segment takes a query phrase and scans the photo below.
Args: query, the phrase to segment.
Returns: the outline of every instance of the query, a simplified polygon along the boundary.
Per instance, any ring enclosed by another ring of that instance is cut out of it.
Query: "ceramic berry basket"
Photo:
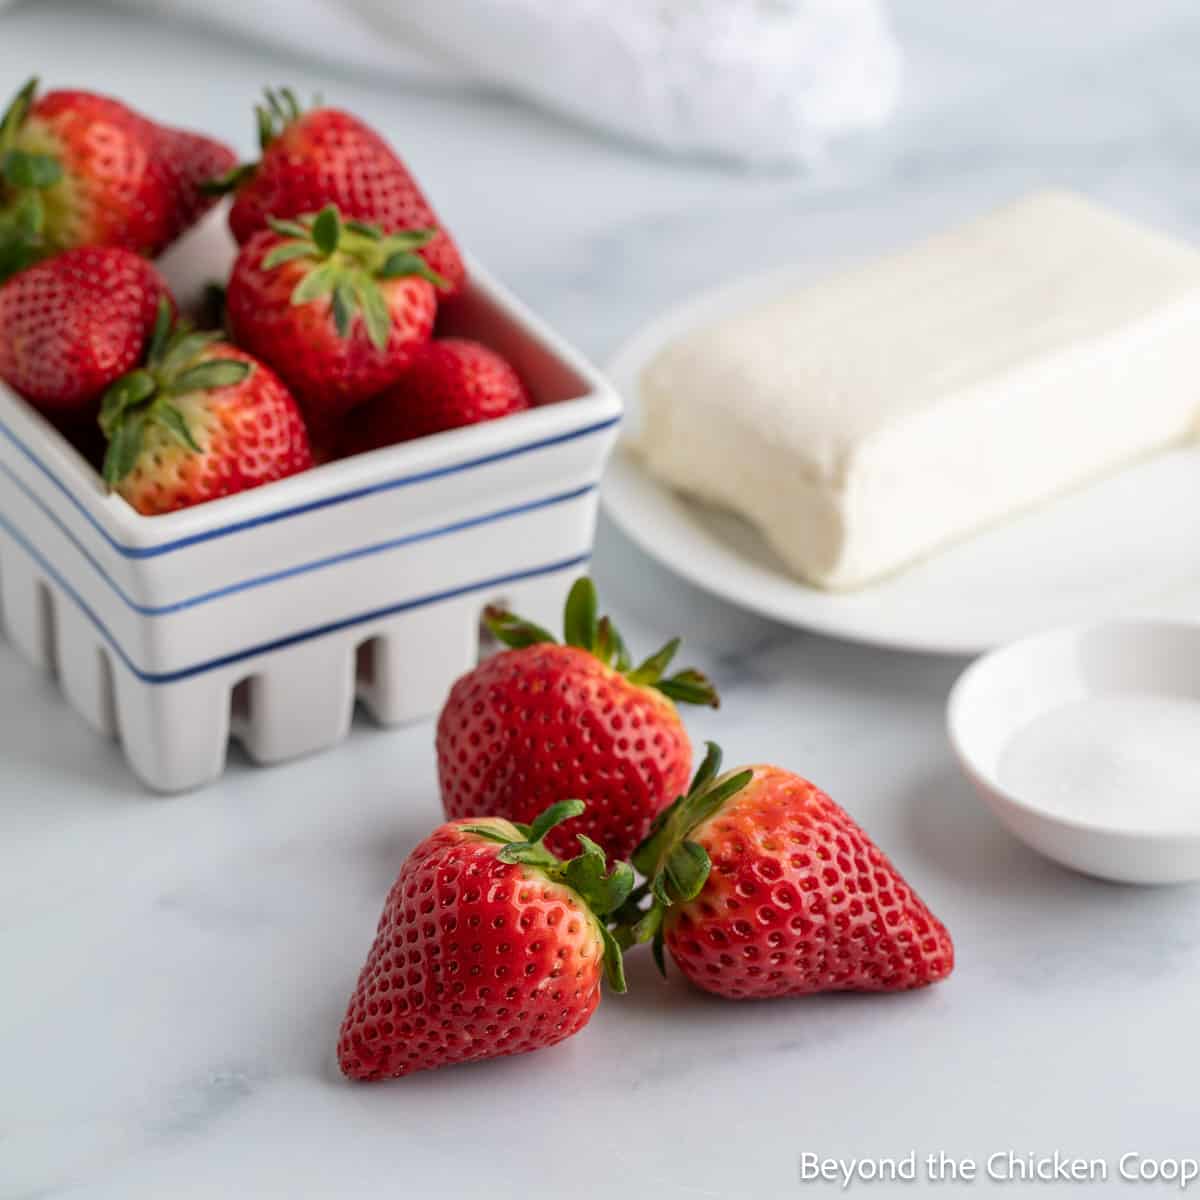
[[[144,517],[106,490],[92,466],[31,408],[0,384],[0,584],[7,635],[32,661],[56,674],[72,706],[99,731],[119,737],[133,771],[151,788],[172,791],[199,786],[221,775],[231,734],[258,763],[276,762],[331,746],[348,732],[356,698],[384,725],[410,721],[436,712],[453,680],[477,661],[481,610],[502,601],[544,624],[554,624],[567,589],[591,555],[599,481],[622,415],[619,398],[589,364],[491,279],[477,263],[470,263],[471,285],[453,313],[453,332],[478,338],[510,359],[526,381],[537,405],[525,413],[331,463],[255,490],[164,516]],[[205,280],[226,275],[233,249],[218,213],[159,263],[184,307]]]

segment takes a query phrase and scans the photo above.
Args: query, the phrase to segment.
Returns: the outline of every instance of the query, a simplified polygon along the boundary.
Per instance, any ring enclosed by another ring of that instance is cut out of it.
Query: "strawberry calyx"
[[[712,682],[697,669],[686,668],[668,677],[664,676],[682,642],[676,637],[635,667],[623,639],[608,616],[598,616],[598,599],[595,585],[589,577],[583,575],[572,585],[564,609],[564,643],[585,650],[638,686],[653,688],[677,702],[719,707],[719,697]],[[502,609],[491,609],[484,615],[484,623],[492,635],[507,648],[518,649],[538,644],[558,644],[556,637],[544,628]]]
[[[51,154],[38,151],[21,144],[20,136],[37,92],[38,79],[34,76],[20,89],[0,118],[0,280],[36,262],[51,251],[44,238],[46,214],[43,193],[63,180],[62,163]]]
[[[750,769],[720,775],[722,752],[715,743],[709,742],[704,760],[696,772],[689,790],[656,816],[648,834],[633,853],[633,865],[646,879],[614,914],[614,939],[624,947],[649,941],[660,972],[665,973],[663,950],[663,920],[670,906],[695,899],[707,882],[712,866],[707,850],[689,837],[693,830],[720,810],[722,806],[754,778]]]
[[[277,89],[264,88],[264,102],[255,106],[255,113],[258,143],[261,151],[265,151],[286,128],[298,120],[305,112],[291,87],[283,86]],[[237,165],[223,175],[201,183],[201,190],[210,195],[223,195],[234,192],[255,173],[259,165],[258,160]],[[320,97],[314,97],[313,107],[319,107],[321,103]]]
[[[386,348],[391,330],[391,313],[379,284],[383,281],[410,276],[422,278],[442,289],[449,284],[415,252],[429,243],[436,234],[436,229],[411,230],[385,235],[378,227],[354,220],[343,221],[337,207],[330,204],[319,212],[292,220],[269,219],[270,228],[283,239],[263,257],[262,268],[269,271],[291,262],[311,263],[291,293],[291,304],[302,305],[328,297],[335,327],[340,338],[350,337],[355,316],[361,315],[370,341],[380,352]]]
[[[574,799],[561,801],[548,807],[530,824],[494,819],[487,822],[459,825],[461,831],[502,845],[497,857],[503,862],[531,867],[551,881],[573,889],[593,915],[604,945],[604,973],[609,986],[616,992],[627,991],[621,948],[606,924],[606,919],[626,903],[634,887],[634,873],[628,862],[616,861],[609,872],[604,850],[584,834],[576,835],[582,849],[579,855],[564,862],[543,845],[545,836],[554,827],[583,813],[586,807],[584,801]]]
[[[203,453],[176,401],[181,396],[241,383],[252,370],[251,365],[239,360],[203,357],[206,350],[224,337],[218,332],[196,332],[184,321],[175,322],[170,302],[164,297],[159,303],[154,326],[144,364],[116,380],[103,395],[98,422],[109,443],[101,472],[106,483],[112,488],[133,471],[144,444],[146,431],[153,423],[162,426],[177,441],[195,453]]]

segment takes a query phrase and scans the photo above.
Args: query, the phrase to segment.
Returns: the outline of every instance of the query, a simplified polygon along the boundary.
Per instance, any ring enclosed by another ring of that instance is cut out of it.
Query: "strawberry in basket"
[[[38,98],[36,80],[29,81],[16,96],[0,121],[0,278],[63,249],[84,245],[118,246],[149,256],[158,255],[214,203],[199,185],[215,173],[229,169],[236,159],[228,147],[207,137],[159,125],[114,99],[82,91],[52,91]]]
[[[69,250],[24,270],[0,286],[0,377],[41,411],[57,420],[94,419],[101,395],[112,383],[141,362],[153,329],[159,305],[168,295],[164,281],[150,263],[131,251],[116,247],[86,246]]]
[[[411,364],[392,387],[353,411],[343,445],[344,453],[356,453],[510,415],[530,408],[531,400],[522,382],[511,365],[492,350],[476,342],[460,338],[444,338],[431,341],[416,353]]]
[[[382,137],[356,117],[338,109],[323,107],[302,111],[293,93],[287,88],[266,92],[266,103],[256,109],[262,158],[258,162],[240,165],[209,184],[211,192],[234,194],[229,226],[240,244],[267,226],[269,218],[292,219],[334,204],[346,220],[364,220],[388,233],[428,229],[436,231],[418,251],[431,268],[445,281],[447,295],[457,294],[463,287],[466,272],[458,248],[439,220],[407,168]]]
[[[417,253],[434,236],[429,229],[387,234],[361,222],[343,219],[336,207],[330,206],[295,220],[273,220],[240,249],[226,294],[227,318],[236,341],[274,368],[294,392],[315,430],[324,432],[351,409],[395,382],[431,335],[437,308],[437,287],[443,282]]]
[[[305,427],[295,400],[272,370],[243,351],[222,341],[220,334],[193,331],[183,324],[172,328],[171,309],[162,303],[144,365],[116,380],[103,397],[99,422],[109,442],[102,472],[107,483],[146,516],[164,513],[242,491],[294,474],[313,465]]]

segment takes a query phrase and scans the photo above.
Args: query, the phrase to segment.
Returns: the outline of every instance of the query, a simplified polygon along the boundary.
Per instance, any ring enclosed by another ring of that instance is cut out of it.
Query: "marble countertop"
[[[730,761],[775,760],[818,780],[889,852],[954,933],[960,962],[950,982],[919,994],[730,1005],[657,979],[646,954],[631,957],[632,994],[607,998],[585,1033],[546,1053],[365,1088],[342,1082],[332,1053],[336,1030],[385,893],[406,851],[439,820],[429,724],[384,733],[361,723],[338,751],[269,771],[236,760],[219,786],[173,799],[148,796],[128,776],[116,747],[89,734],[48,682],[0,645],[0,1197],[254,1197],[652,1195],[668,1198],[795,1196],[800,1155],[993,1154],[1196,1155],[1196,1095],[1190,1068],[1200,987],[1200,888],[1140,890],[1095,883],[1042,861],[999,829],[955,769],[943,730],[943,700],[962,662],[871,650],[799,633],[740,613],[667,575],[602,522],[595,567],[604,594],[636,647],[684,630],[694,659],[721,682],[726,708],[689,719],[696,740],[719,733]],[[1101,19],[1087,3],[978,7],[902,0],[895,13],[912,72],[904,111],[884,135],[840,147],[817,176],[748,175],[646,155],[491,95],[388,89],[177,27],[50,0],[0,15],[0,91],[40,66],[47,77],[122,92],[165,118],[206,127],[250,150],[248,104],[262,82],[284,80],[363,112],[400,145],[462,239],[537,309],[600,362],[662,306],[731,274],[789,260],[821,263],[886,247],[1042,183],[1065,183],[1183,235],[1200,236],[1200,15],[1186,2],[1119,6]]]

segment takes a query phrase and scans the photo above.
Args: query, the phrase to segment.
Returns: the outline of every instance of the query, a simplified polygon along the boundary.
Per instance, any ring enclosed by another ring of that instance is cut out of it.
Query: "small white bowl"
[[[948,734],[964,769],[1002,823],[1017,837],[1050,858],[1085,873],[1125,883],[1164,884],[1200,879],[1200,624],[1128,621],[1065,629],[1027,638],[984,656],[965,670],[948,699]]]

